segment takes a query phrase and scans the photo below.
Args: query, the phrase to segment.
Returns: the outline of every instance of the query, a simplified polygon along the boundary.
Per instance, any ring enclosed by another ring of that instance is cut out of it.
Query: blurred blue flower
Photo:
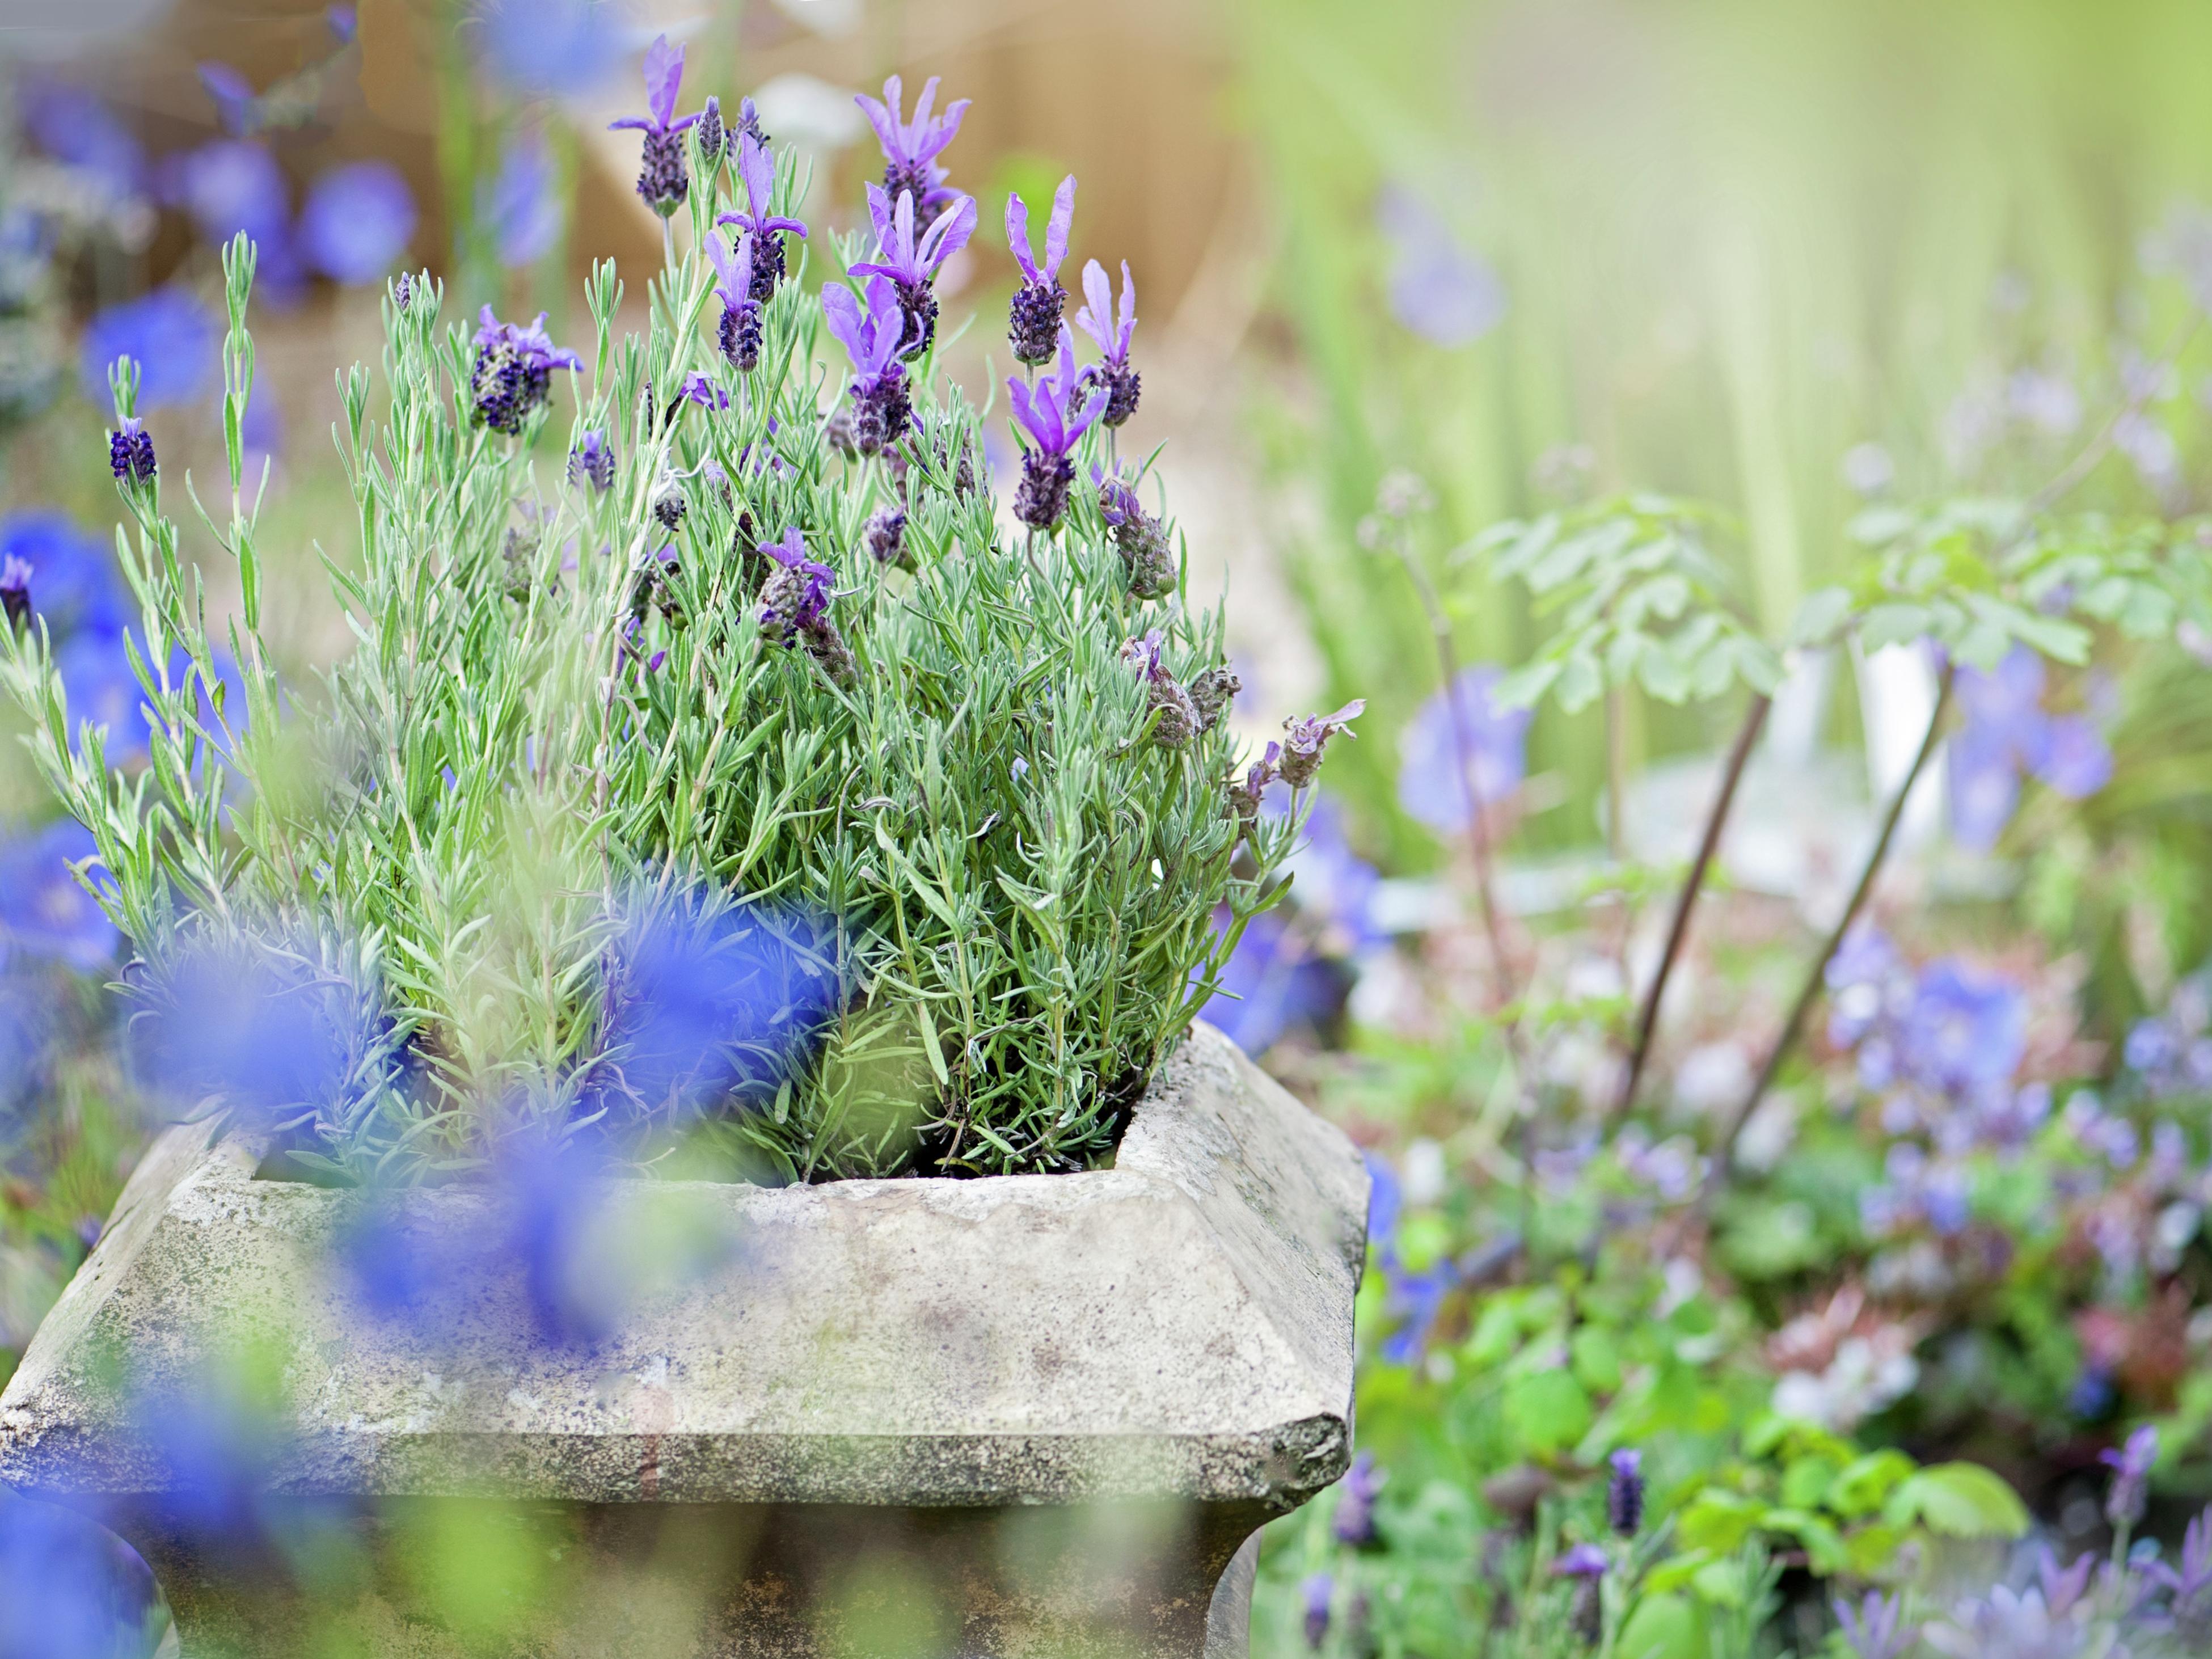
[[[2079,800],[2109,782],[2112,766],[2111,752],[2092,720],[2081,715],[2052,716],[2043,707],[2046,673],[2042,658],[2027,646],[2014,646],[1994,671],[1960,670],[1954,691],[1965,720],[1948,746],[1948,787],[1953,832],[1960,843],[1974,851],[1990,851],[2016,811],[2021,775],[2033,773],[2063,797]]]
[[[235,66],[219,61],[205,61],[198,65],[198,80],[216,106],[219,125],[233,139],[251,137],[261,126],[258,100],[252,84]]]
[[[516,134],[504,147],[498,172],[480,188],[477,211],[489,229],[501,264],[510,269],[532,265],[550,251],[562,230],[566,207],[559,193],[551,155],[541,134],[532,131]]]
[[[1329,963],[1311,955],[1279,908],[1253,915],[1222,971],[1218,990],[1205,1006],[1205,1015],[1249,1054],[1261,1054],[1294,1025],[1317,1023],[1328,1018],[1340,1003],[1343,988],[1337,972]],[[1217,927],[1226,927],[1229,919],[1225,908],[1216,913]]]
[[[1304,839],[1285,866],[1294,879],[1291,897],[1300,915],[1316,924],[1328,935],[1329,948],[1353,955],[1382,943],[1388,937],[1375,921],[1374,905],[1382,881],[1379,871],[1353,851],[1346,835],[1344,812],[1334,800],[1325,798],[1316,800],[1304,823]],[[1269,805],[1283,811],[1287,791],[1279,788],[1270,792]]]
[[[1308,1575],[1300,1583],[1300,1594],[1303,1607],[1303,1631],[1309,1647],[1318,1650],[1327,1638],[1331,1621],[1331,1606],[1334,1592],[1334,1580],[1326,1571]]]
[[[0,1655],[8,1659],[135,1659],[149,1650],[147,1623],[155,1599],[154,1579],[143,1563],[123,1541],[82,1514],[22,1497],[0,1486]]]
[[[2007,1081],[2019,1065],[2025,1048],[2027,1011],[2024,1000],[2015,987],[2000,978],[1978,975],[1955,959],[1947,958],[1930,964],[1922,974],[1899,1033],[1899,1055],[1909,1073],[1928,1087],[1960,1094]]]
[[[69,866],[97,854],[91,832],[71,818],[49,824],[37,834],[0,844],[0,961],[21,956],[58,961],[82,973],[93,973],[112,960],[120,935],[95,898],[79,884]]]
[[[31,508],[0,517],[0,562],[11,556],[31,565],[33,609],[58,644],[80,631],[118,632],[131,613],[131,600],[101,538],[82,530],[70,515],[55,509]]]
[[[1402,1206],[1402,1186],[1394,1169],[1384,1158],[1371,1151],[1362,1154],[1371,1181],[1367,1224],[1368,1246],[1386,1264],[1395,1260],[1395,1233]]]
[[[2020,775],[2008,744],[1969,725],[1950,741],[1947,758],[1947,785],[1952,833],[1960,843],[1972,851],[1984,853],[1992,849],[2015,812],[2020,793]]]
[[[489,0],[477,9],[475,21],[479,61],[489,74],[512,91],[526,94],[572,95],[599,88],[623,67],[625,41],[618,16],[611,7],[597,0]]]
[[[2091,720],[2081,714],[2053,717],[2049,723],[2045,753],[2038,771],[2043,781],[2059,794],[2069,799],[2081,799],[2102,789],[2113,774],[2112,753]]]
[[[723,905],[705,893],[686,893],[671,901],[641,894],[605,963],[605,1024],[586,1103],[608,1113],[611,1121],[671,1122],[724,1107],[762,1105],[811,1060],[826,1030],[842,1012],[844,994],[837,928],[827,916],[764,906]]]
[[[1377,1473],[1372,1454],[1363,1451],[1358,1454],[1343,1478],[1340,1497],[1331,1520],[1331,1533],[1339,1542],[1356,1547],[1372,1544],[1377,1539],[1372,1510],[1384,1480]]]
[[[107,370],[118,357],[128,356],[140,367],[138,411],[198,400],[217,373],[221,328],[214,314],[185,289],[173,284],[95,313],[86,329],[80,355],[80,380],[86,396],[99,407],[108,404]]]
[[[388,161],[368,161],[335,167],[320,174],[310,189],[299,220],[299,249],[311,266],[341,283],[356,286],[380,283],[405,252],[417,222],[416,204],[404,175]]]
[[[22,112],[26,131],[38,148],[55,160],[95,174],[120,195],[137,194],[145,181],[145,154],[137,137],[96,95],[76,87],[49,82],[27,89]]]
[[[1442,834],[1467,829],[1468,803],[1457,743],[1455,714],[1447,692],[1441,689],[1424,703],[1403,732],[1398,790],[1400,802],[1408,815]],[[1464,720],[1471,750],[1469,768],[1476,797],[1486,808],[1505,799],[1523,779],[1526,735],[1533,717],[1529,709],[1500,708],[1494,700],[1494,690],[1503,677],[1498,668],[1485,665],[1462,669],[1457,679],[1460,719]]]
[[[1420,1273],[1401,1273],[1386,1276],[1385,1314],[1397,1319],[1396,1326],[1377,1347],[1378,1357],[1388,1364],[1412,1364],[1424,1352],[1453,1281],[1453,1265],[1447,1260]]]
[[[1874,924],[1862,921],[1849,931],[1823,971],[1826,984],[1832,989],[1878,982],[1897,969],[1900,959],[1886,934]]]
[[[2045,685],[2045,669],[2042,658],[2028,646],[2014,645],[1994,671],[1962,667],[1956,676],[1954,696],[1967,724],[1991,742],[2002,744],[2023,767],[2034,765],[2041,758],[2045,722],[2041,704]]]
[[[55,988],[46,975],[0,967],[0,1158],[17,1145],[33,1121],[50,1086],[57,1031]],[[0,1629],[4,1629],[4,1613],[0,1611]]]
[[[1392,185],[1377,198],[1376,224],[1395,251],[1387,284],[1391,312],[1404,327],[1434,343],[1451,349],[1468,345],[1495,328],[1504,317],[1507,303],[1504,285],[1492,267],[1462,247],[1447,226],[1417,196]]]
[[[304,274],[292,236],[289,183],[268,146],[257,140],[230,138],[213,142],[166,162],[167,198],[190,216],[204,240],[218,247],[242,231],[257,246],[255,297],[279,307],[295,301],[304,289]]]

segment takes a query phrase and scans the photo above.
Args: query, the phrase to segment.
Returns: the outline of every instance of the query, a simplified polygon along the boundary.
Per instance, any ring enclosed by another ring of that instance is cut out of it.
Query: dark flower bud
[[[855,459],[860,454],[853,407],[848,402],[839,404],[825,422],[824,439],[831,448],[848,459]]]
[[[688,510],[688,499],[681,487],[672,479],[665,481],[653,502],[652,510],[655,520],[672,535],[678,532]]]
[[[410,274],[402,273],[398,278],[393,287],[392,296],[396,308],[403,313],[410,308],[414,293],[414,282]]]
[[[573,353],[554,347],[544,331],[544,313],[529,327],[497,321],[488,305],[482,311],[482,325],[474,337],[476,356],[471,376],[471,393],[477,419],[489,429],[511,436],[518,434],[526,416],[550,397],[551,369],[557,367],[580,368],[580,361]]]
[[[1101,477],[1099,500],[1102,515],[1114,532],[1115,543],[1122,560],[1131,595],[1145,601],[1165,598],[1175,590],[1178,567],[1161,521],[1145,513],[1133,489],[1117,477]]]
[[[137,417],[131,417],[122,420],[119,428],[110,433],[110,458],[112,472],[118,482],[141,486],[152,483],[157,473],[156,458],[151,437]]]
[[[1182,747],[1202,729],[1198,712],[1188,692],[1172,676],[1162,661],[1162,632],[1156,629],[1126,642],[1121,658],[1144,681],[1147,694],[1147,715],[1153,740],[1166,748]]]
[[[1301,1584],[1304,1634],[1310,1648],[1317,1651],[1327,1639],[1331,1622],[1331,1606],[1334,1597],[1334,1585],[1333,1577],[1325,1571],[1310,1575]]]
[[[1016,361],[1032,366],[1048,362],[1056,353],[1066,297],[1065,292],[1054,282],[1025,282],[1016,292],[1011,302],[1009,338]]]
[[[6,623],[11,629],[20,629],[28,622],[33,611],[31,591],[32,564],[11,553],[0,561],[0,612],[3,612]]]
[[[616,463],[612,447],[597,429],[587,429],[583,433],[568,460],[567,475],[572,486],[588,483],[592,489],[603,494],[613,486]]]
[[[705,101],[704,106],[695,126],[695,138],[703,166],[713,167],[718,165],[726,149],[727,137],[721,117],[718,98],[711,95]]]
[[[749,292],[750,299],[757,305],[764,305],[772,298],[777,286],[787,272],[784,234],[774,231],[757,239]]]
[[[721,317],[717,337],[724,360],[738,371],[750,374],[757,367],[763,340],[763,316],[760,301],[749,298],[738,306],[726,307]]]
[[[1641,1528],[1645,1500],[1645,1484],[1641,1470],[1641,1453],[1632,1449],[1615,1450],[1609,1459],[1611,1474],[1607,1495],[1608,1522],[1615,1534],[1625,1538],[1634,1536]]]
[[[934,340],[939,312],[939,301],[927,281],[902,281],[897,283],[897,293],[905,322],[899,357],[910,362],[927,351]]]
[[[774,562],[761,591],[761,623],[764,635],[787,647],[802,644],[835,683],[850,686],[858,678],[858,662],[829,615],[836,576],[830,568],[807,556],[801,531],[787,526],[782,542],[761,544],[758,550]]]
[[[1349,722],[1364,711],[1364,699],[1355,699],[1334,713],[1327,715],[1311,715],[1285,721],[1279,776],[1295,790],[1305,787],[1316,774],[1327,742],[1338,732],[1348,732]]]
[[[903,512],[887,506],[877,509],[867,520],[862,535],[868,552],[879,566],[913,568],[914,560],[903,540],[908,517]]]
[[[1279,777],[1280,744],[1270,741],[1261,759],[1249,768],[1241,783],[1231,779],[1229,793],[1231,810],[1247,835],[1255,823],[1266,788]]]
[[[1103,386],[1108,395],[1106,405],[1099,418],[1102,424],[1110,428],[1119,428],[1135,414],[1141,394],[1141,374],[1125,362],[1088,366],[1079,378],[1079,384],[1087,393],[1091,388]]]
[[[860,455],[875,455],[901,441],[913,427],[913,411],[904,371],[897,363],[892,363],[878,376],[868,380],[856,381],[848,388],[852,400],[854,442]]]
[[[747,96],[741,100],[737,131],[752,137],[757,144],[765,149],[770,144],[770,138],[763,127],[754,100]]]
[[[1074,473],[1073,462],[1065,455],[1054,454],[1038,447],[1026,450],[1023,455],[1022,477],[1012,508],[1018,520],[1035,529],[1049,532],[1065,514]]]
[[[1209,731],[1217,724],[1231,700],[1242,689],[1241,678],[1226,668],[1209,668],[1195,678],[1189,687],[1191,699],[1199,716],[1200,732]]]
[[[1331,1531],[1339,1542],[1358,1548],[1373,1544],[1377,1537],[1373,1517],[1374,1503],[1383,1484],[1370,1453],[1358,1453],[1344,1478],[1340,1495],[1331,1523]]]
[[[647,130],[643,143],[641,168],[635,186],[638,194],[655,213],[666,219],[687,199],[690,179],[680,132],[672,129]]]

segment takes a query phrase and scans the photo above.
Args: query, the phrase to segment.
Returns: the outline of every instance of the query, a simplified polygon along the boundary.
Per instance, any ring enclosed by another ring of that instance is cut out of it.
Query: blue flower
[[[1370,1152],[1362,1154],[1371,1181],[1367,1223],[1368,1245],[1386,1265],[1395,1261],[1395,1233],[1403,1202],[1402,1186],[1393,1167],[1378,1154]]]
[[[108,369],[119,357],[129,356],[139,366],[138,410],[198,401],[217,374],[220,328],[212,313],[186,289],[171,285],[96,313],[86,330],[80,356],[80,381],[88,398],[100,406],[108,401]]]
[[[0,956],[22,955],[59,961],[82,973],[93,973],[112,960],[120,935],[97,901],[79,883],[69,866],[97,855],[91,833],[74,820],[61,820],[30,837],[0,845]]]
[[[2082,799],[2103,788],[2111,778],[2113,768],[2112,754],[2093,723],[2082,715],[2056,716],[2049,722],[2045,753],[2037,770],[2043,781],[2057,793],[2069,799]]]
[[[49,976],[10,967],[0,970],[0,1158],[11,1151],[38,1117],[51,1085],[57,1033],[55,988]],[[5,1629],[5,1601],[0,1601],[0,1629]],[[0,1487],[0,1501],[4,1501],[5,1487]],[[0,1644],[0,1655],[10,1651]]]
[[[100,538],[84,532],[70,515],[53,508],[21,510],[0,520],[0,559],[16,557],[31,566],[34,610],[58,643],[81,631],[118,633],[131,614],[129,599]]]
[[[565,222],[566,207],[558,191],[551,157],[542,136],[534,131],[514,136],[504,147],[498,172],[483,185],[478,195],[477,215],[489,228],[499,262],[510,270],[532,265],[553,248]]]
[[[1468,827],[1468,797],[1462,777],[1455,714],[1447,692],[1440,689],[1421,708],[1402,734],[1398,794],[1407,815],[1442,834],[1462,831]],[[1529,709],[1501,708],[1492,695],[1503,674],[1497,668],[1486,665],[1463,669],[1457,678],[1460,720],[1464,721],[1470,750],[1468,768],[1477,799],[1485,807],[1495,805],[1511,793],[1523,778],[1526,734],[1533,717]]]
[[[110,1659],[145,1650],[145,1628],[155,1596],[154,1581],[142,1560],[87,1516],[22,1497],[0,1486],[0,1655],[51,1659]]]
[[[1468,345],[1495,328],[1505,314],[1506,295],[1503,283],[1489,265],[1461,247],[1446,226],[1418,198],[1395,186],[1384,191],[1376,206],[1376,224],[1395,250],[1387,289],[1392,313],[1404,327],[1433,343],[1449,348]]]
[[[479,7],[475,19],[479,60],[489,73],[512,91],[531,95],[572,95],[592,91],[607,83],[623,59],[623,40],[617,14],[600,0],[496,0]]]
[[[1978,852],[1991,848],[2016,810],[2021,775],[2031,773],[2068,799],[2080,799],[2095,793],[2108,783],[2113,765],[2110,750],[2092,720],[2081,715],[2050,715],[2043,707],[2046,671],[2041,657],[2027,646],[2014,646],[1994,671],[1960,670],[1954,691],[1965,720],[1948,747],[1948,788],[1954,834],[1962,845]]]
[[[98,176],[120,196],[136,195],[143,185],[145,170],[144,152],[137,139],[96,95],[75,87],[51,82],[31,88],[25,98],[23,113],[26,130],[40,149],[55,160]]]
[[[1386,1277],[1385,1312],[1397,1317],[1397,1327],[1378,1345],[1378,1357],[1388,1364],[1411,1364],[1422,1354],[1453,1283],[1453,1266],[1447,1260],[1422,1273],[1401,1273]]]
[[[338,166],[322,173],[310,190],[299,224],[300,247],[313,267],[343,284],[364,285],[380,282],[406,250],[417,221],[416,204],[404,176],[388,162],[372,161]]]
[[[2020,775],[2010,744],[2002,737],[1969,725],[1950,741],[1947,759],[1947,786],[1953,835],[1961,845],[1976,853],[1992,850],[2016,810],[2020,792]]]
[[[1330,947],[1353,955],[1384,942],[1387,936],[1375,920],[1375,902],[1382,881],[1379,871],[1353,851],[1345,833],[1343,811],[1334,800],[1317,800],[1304,824],[1305,839],[1285,864],[1295,882],[1291,893],[1300,915],[1312,921],[1331,935]],[[1270,807],[1281,792],[1271,792]]]
[[[258,141],[234,138],[213,142],[171,162],[169,198],[189,214],[206,241],[220,246],[241,231],[257,245],[256,296],[266,301],[283,305],[299,296],[303,278],[290,234],[290,191],[284,173],[268,148]]]
[[[1923,973],[1899,1032],[1899,1053],[1909,1072],[1924,1085],[1948,1092],[1964,1093],[2005,1081],[2018,1066],[2025,1048],[2027,1006],[2018,989],[2002,980],[1978,975],[1956,960],[1947,958],[1930,964]]]
[[[1341,1002],[1342,988],[1334,968],[1310,954],[1291,931],[1279,910],[1267,910],[1252,917],[1221,972],[1218,990],[1205,1007],[1205,1015],[1249,1054],[1262,1054],[1294,1025],[1315,1024],[1328,1017]],[[1226,910],[1217,912],[1217,926],[1226,927]]]
[[[1309,1647],[1317,1650],[1326,1640],[1331,1623],[1331,1606],[1334,1592],[1334,1580],[1329,1573],[1322,1571],[1310,1574],[1301,1582],[1300,1595],[1303,1606],[1303,1630]]]

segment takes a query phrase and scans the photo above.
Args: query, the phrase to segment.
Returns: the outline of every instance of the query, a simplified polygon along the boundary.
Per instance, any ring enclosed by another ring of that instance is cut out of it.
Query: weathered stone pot
[[[253,1146],[180,1127],[157,1143],[0,1400],[0,1481],[100,1514],[146,1557],[170,1599],[185,1656],[320,1653],[334,1624],[358,1652],[384,1655],[1200,1655],[1245,1653],[1254,1533],[1342,1474],[1352,1407],[1352,1304],[1364,1256],[1367,1178],[1356,1152],[1208,1027],[1198,1027],[1138,1108],[1112,1169],[1074,1175],[848,1182],[779,1190],[684,1182],[609,1181],[604,1201],[626,1225],[678,1202],[724,1215],[744,1242],[737,1263],[635,1309],[614,1334],[581,1350],[531,1340],[520,1285],[488,1285],[462,1331],[438,1342],[368,1318],[327,1269],[327,1243],[359,1215],[362,1195],[256,1177]],[[180,1377],[243,1328],[282,1376],[283,1430],[257,1480],[255,1509],[275,1540],[248,1549],[187,1522],[171,1472],[117,1390],[118,1376]],[[410,1192],[410,1215],[432,1227],[485,1201],[465,1188]],[[346,1564],[302,1589],[303,1559]]]

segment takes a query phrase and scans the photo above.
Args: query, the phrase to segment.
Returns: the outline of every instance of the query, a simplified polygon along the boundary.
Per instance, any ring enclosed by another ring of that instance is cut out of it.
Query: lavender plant
[[[315,549],[356,643],[339,662],[301,671],[267,631],[267,559],[240,428],[255,372],[246,315],[257,254],[242,234],[226,252],[225,503],[142,455],[136,401],[151,364],[115,364],[119,552],[140,611],[125,645],[143,704],[143,764],[70,692],[33,570],[4,661],[44,775],[99,848],[83,879],[125,936],[142,1069],[185,1109],[244,1119],[325,1179],[417,1179],[481,1163],[507,1140],[586,1142],[635,1158],[686,1138],[768,1179],[1066,1170],[1095,1162],[1208,996],[1245,922],[1275,900],[1300,816],[1238,811],[1220,613],[1128,562],[1107,501],[1067,488],[1077,465],[1107,459],[1096,422],[1110,392],[1085,381],[1062,327],[1056,376],[1011,389],[1032,451],[1011,534],[977,467],[985,414],[937,369],[935,271],[977,216],[933,164],[960,112],[885,131],[896,198],[871,185],[876,246],[846,248],[819,296],[784,262],[796,170],[746,132],[732,171],[677,115],[681,52],[650,54],[646,191],[672,227],[644,335],[616,335],[623,285],[609,264],[593,270],[589,350],[567,350],[538,325],[451,319],[427,273],[390,287],[382,372],[346,371],[338,441],[356,507],[345,544]],[[1322,748],[1357,709],[1297,724],[1254,771],[1309,784]],[[173,514],[179,489],[237,585],[226,617]],[[854,371],[840,398],[823,322]]]

